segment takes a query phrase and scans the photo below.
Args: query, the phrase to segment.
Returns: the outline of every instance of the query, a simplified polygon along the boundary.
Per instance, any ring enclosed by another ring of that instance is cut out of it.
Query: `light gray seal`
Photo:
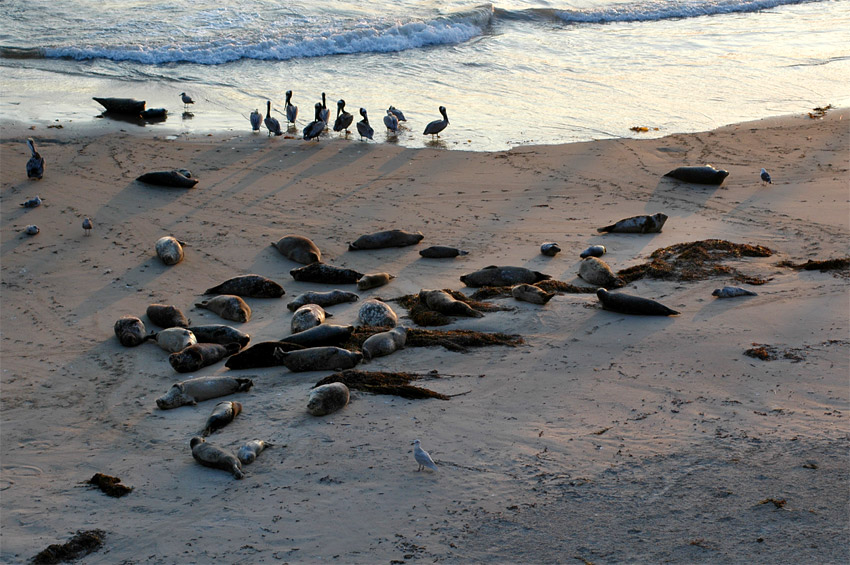
[[[136,347],[151,337],[146,334],[146,330],[144,324],[139,318],[131,316],[123,316],[116,321],[114,325],[114,331],[116,336],[121,344],[127,347]]]
[[[234,401],[221,401],[214,407],[212,412],[206,422],[204,429],[201,436],[206,437],[215,431],[224,427],[233,421],[242,411],[242,404]]]
[[[160,348],[170,353],[175,353],[197,343],[197,338],[190,330],[180,327],[173,327],[151,334],[151,338],[154,339]]]
[[[350,399],[350,392],[348,388],[344,383],[339,382],[329,383],[330,384],[321,385],[311,390],[309,395],[307,409],[314,416],[324,416],[340,410],[348,404]]]
[[[203,294],[217,294],[234,295],[243,297],[258,298],[279,298],[285,294],[283,287],[275,281],[261,275],[253,274],[249,274],[232,278],[216,286],[207,289]]]
[[[605,254],[607,250],[606,246],[602,245],[593,245],[581,252],[580,257],[583,259],[589,257],[600,257]]]
[[[518,300],[541,305],[545,304],[555,296],[555,292],[546,292],[536,286],[524,283],[522,284],[516,285],[511,288],[511,295]]]
[[[238,352],[240,349],[239,343],[231,343],[224,345],[209,343],[197,343],[177,352],[169,355],[169,362],[176,371],[182,373],[193,372],[210,365],[214,364],[223,359]]]
[[[239,344],[243,348],[250,342],[250,335],[230,326],[218,324],[209,324],[211,325],[192,326],[187,328],[196,336],[198,342],[205,343],[216,343],[224,345],[234,342]]]
[[[446,292],[442,290],[426,290],[422,289],[419,294],[419,300],[423,303],[430,309],[443,314],[457,316],[481,318],[484,314],[474,309],[466,303],[456,299]]]
[[[159,258],[164,264],[169,266],[174,265],[180,262],[184,259],[184,253],[183,249],[184,243],[171,236],[164,236],[156,241],[155,247],[156,253]]]
[[[397,326],[391,330],[375,334],[366,339],[361,348],[364,359],[368,361],[376,357],[385,356],[403,348],[406,342],[407,333],[408,329],[403,326]]]
[[[184,328],[189,326],[189,321],[182,311],[175,306],[162,304],[152,304],[147,307],[146,312],[147,317],[156,325],[166,329],[174,327],[182,327]]]
[[[196,307],[203,308],[211,311],[223,318],[228,320],[245,323],[250,320],[252,311],[250,307],[239,296],[233,295],[221,295],[195,304]]]
[[[464,284],[470,287],[503,286],[511,286],[523,283],[533,284],[540,281],[551,279],[550,275],[545,274],[522,267],[506,266],[499,266],[491,265],[469,274],[461,276],[460,279]]]
[[[326,284],[352,284],[357,282],[364,274],[355,270],[336,267],[322,262],[317,262],[290,271],[290,275],[297,281],[306,282],[312,282]]]
[[[677,315],[680,313],[653,300],[622,293],[613,293],[601,288],[597,290],[597,296],[601,303],[604,309],[625,314],[667,316]]]
[[[615,223],[601,228],[597,228],[597,232],[604,233],[660,233],[664,224],[669,217],[662,213],[657,213],[653,215],[643,215],[630,217],[619,221]]]
[[[393,230],[388,230],[360,236],[353,242],[349,244],[349,250],[359,250],[376,249],[408,246],[418,244],[425,236],[420,232],[413,233],[398,229]]]
[[[580,277],[586,281],[598,286],[602,286],[606,288],[619,288],[624,286],[624,282],[614,273],[606,262],[596,257],[588,257],[581,261],[578,273]]]
[[[278,366],[282,364],[279,359],[275,355],[275,350],[279,348],[286,352],[298,349],[303,349],[303,346],[283,341],[268,341],[258,343],[229,357],[225,364],[226,367],[234,370]]]
[[[285,337],[280,340],[305,347],[313,347],[344,344],[350,338],[354,330],[354,326],[350,325],[322,324],[313,328],[294,334]]]
[[[195,405],[199,402],[235,393],[248,391],[253,385],[253,381],[248,378],[238,378],[226,376],[210,376],[206,377],[197,377],[173,384],[167,393],[155,400],[159,409],[163,410],[172,409],[186,405]]]
[[[362,353],[331,346],[308,348],[286,352],[279,348],[274,352],[281,364],[285,365],[290,371],[295,372],[330,370],[343,370],[352,368],[362,360]]]
[[[395,276],[388,273],[374,273],[372,274],[364,274],[357,282],[357,286],[358,290],[367,290],[388,284]]]
[[[295,235],[288,235],[281,238],[275,243],[270,244],[274,247],[285,257],[295,262],[307,265],[321,261],[321,252],[314,242],[307,237]]]
[[[541,244],[540,251],[544,256],[553,257],[562,250],[557,243],[553,242],[546,242]]]
[[[730,172],[724,170],[719,170],[710,165],[703,166],[689,166],[679,167],[665,174],[664,176],[674,178],[681,181],[697,184],[716,185],[721,185]]]
[[[237,457],[242,464],[245,465],[253,463],[258,455],[264,450],[271,447],[275,447],[273,443],[260,440],[252,440],[241,446],[237,452]]]
[[[219,447],[211,445],[205,442],[204,438],[196,436],[190,440],[190,446],[193,458],[202,465],[208,467],[227,471],[233,474],[236,479],[242,479],[244,476],[239,459],[232,453]]]
[[[419,251],[420,256],[427,258],[454,258],[459,256],[468,255],[469,251],[465,251],[449,246],[432,246],[427,248],[426,248]]]
[[[712,292],[712,296],[719,298],[728,298],[744,296],[757,296],[757,293],[740,287],[725,286],[721,289],[716,289]]]
[[[398,317],[390,306],[378,300],[370,298],[364,301],[358,312],[358,319],[361,325],[379,327],[395,327],[398,321]]]
[[[360,297],[356,293],[337,289],[326,292],[307,292],[299,295],[294,300],[287,304],[287,308],[293,312],[305,304],[316,304],[323,307],[334,305],[346,302],[354,302],[358,301]]]
[[[291,331],[293,334],[301,332],[317,326],[323,323],[327,317],[333,317],[320,306],[315,304],[306,304],[296,310],[291,319]]]

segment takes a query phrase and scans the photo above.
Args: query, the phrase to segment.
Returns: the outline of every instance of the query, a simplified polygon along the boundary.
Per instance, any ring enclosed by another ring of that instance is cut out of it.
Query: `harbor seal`
[[[578,275],[586,281],[598,286],[609,288],[619,288],[624,286],[624,282],[614,273],[606,262],[596,257],[587,257],[580,264]]]
[[[524,283],[522,284],[513,286],[511,289],[511,295],[518,300],[541,305],[545,304],[555,296],[555,292],[546,292],[536,286]]]
[[[336,267],[321,262],[317,262],[290,271],[290,275],[297,281],[306,282],[311,282],[327,284],[352,284],[357,282],[364,274],[355,270]]]
[[[501,286],[512,286],[517,284],[526,283],[531,284],[545,280],[552,279],[550,275],[545,274],[522,267],[504,266],[499,266],[491,265],[469,274],[461,276],[460,279],[464,284],[470,287]]]
[[[234,370],[254,368],[262,368],[282,365],[280,361],[274,354],[275,350],[279,348],[286,352],[304,348],[303,346],[284,341],[268,341],[258,343],[247,349],[239,352],[229,357],[225,363],[225,367]]]
[[[484,314],[474,309],[464,302],[456,299],[446,292],[442,290],[426,290],[422,289],[419,294],[419,300],[423,303],[430,309],[440,313],[448,315],[479,318],[484,316]]]
[[[605,254],[607,250],[606,246],[602,245],[593,245],[581,252],[580,257],[583,259],[589,257],[600,257]]]
[[[204,293],[205,295],[214,294],[234,295],[243,297],[256,298],[279,298],[285,294],[283,287],[274,281],[264,276],[253,274],[249,274],[232,278],[216,286],[207,289]]]
[[[366,250],[408,246],[418,244],[425,236],[420,232],[413,233],[398,229],[393,229],[360,236],[353,242],[349,243],[349,250]]]
[[[454,258],[460,256],[466,255],[470,252],[447,246],[433,246],[426,248],[419,251],[420,256],[427,258]]]
[[[312,347],[338,345],[345,343],[350,338],[354,331],[354,326],[348,325],[320,324],[319,326],[294,334],[285,337],[280,341],[284,341],[305,347]]]
[[[546,242],[541,245],[540,251],[544,256],[553,257],[562,250],[557,243],[553,242]]]
[[[730,173],[725,170],[719,170],[710,165],[703,166],[689,166],[679,167],[665,174],[664,176],[674,178],[681,181],[695,184],[718,185],[722,184],[725,179]]]
[[[221,401],[214,407],[212,412],[206,422],[204,429],[201,436],[206,437],[215,431],[224,427],[233,421],[242,411],[242,404],[234,401]]]
[[[728,298],[744,296],[757,296],[757,293],[740,287],[725,286],[721,289],[716,289],[712,292],[712,296],[719,298]]]
[[[209,324],[211,325],[193,326],[187,328],[196,336],[198,342],[207,343],[216,343],[224,345],[234,342],[239,344],[243,348],[250,342],[250,335],[230,326],[218,324]]]
[[[331,346],[314,347],[286,352],[279,348],[275,350],[275,355],[283,365],[293,372],[329,370],[343,370],[352,368],[362,360],[362,353]]]
[[[253,385],[253,381],[248,378],[238,378],[226,376],[210,376],[206,377],[198,377],[186,380],[173,384],[167,393],[155,400],[159,409],[164,410],[172,409],[187,405],[194,405],[202,401],[235,393],[248,391]]]
[[[669,217],[662,213],[657,213],[653,215],[643,215],[626,218],[615,223],[601,228],[597,228],[597,232],[602,233],[660,233],[664,224]]]
[[[368,361],[376,357],[385,356],[403,348],[406,342],[407,333],[408,329],[403,326],[397,326],[391,330],[375,334],[366,339],[361,348],[364,359]]]
[[[173,327],[162,330],[159,332],[151,334],[151,338],[156,341],[160,348],[170,353],[175,353],[197,343],[197,337],[189,330],[182,327]]]
[[[273,443],[260,440],[252,440],[241,446],[237,452],[237,457],[242,464],[245,465],[253,463],[258,455],[264,450],[271,447],[275,447]]]
[[[33,225],[27,225],[23,230],[26,235],[36,235],[40,233],[40,229],[37,225],[31,224]]]
[[[152,304],[147,307],[146,312],[147,317],[156,325],[166,329],[174,327],[182,327],[184,328],[189,326],[189,321],[185,315],[176,307],[172,305],[158,304]]]
[[[209,343],[197,343],[177,352],[169,355],[169,362],[176,371],[182,373],[193,372],[205,367],[216,363],[222,359],[238,352],[240,349],[239,343],[232,343],[224,345]]]
[[[327,317],[331,317],[321,306],[314,304],[306,304],[294,312],[291,321],[291,331],[293,334],[301,332],[317,326],[323,323]]]
[[[169,266],[174,265],[180,262],[184,259],[184,253],[183,249],[184,243],[171,236],[164,236],[156,241],[155,247],[156,253],[159,258],[164,264]]]
[[[195,304],[196,307],[203,308],[211,311],[223,318],[228,320],[245,323],[250,320],[252,311],[250,307],[239,296],[233,295],[221,295]]]
[[[346,302],[354,302],[358,301],[360,297],[356,293],[337,289],[326,292],[307,292],[299,295],[294,300],[287,304],[287,308],[291,311],[295,311],[302,306],[306,304],[315,304],[324,307]]]
[[[358,312],[358,319],[361,324],[365,326],[386,327],[395,327],[398,321],[398,317],[394,311],[385,303],[375,299],[367,299],[360,308]]]
[[[152,185],[179,188],[193,188],[199,180],[191,177],[191,173],[183,169],[178,170],[162,171],[146,173],[136,178],[136,180],[143,183]]]
[[[340,410],[348,404],[350,399],[350,392],[348,388],[344,383],[338,382],[317,386],[310,391],[307,406],[308,411],[314,416],[324,416]]]
[[[131,316],[123,316],[114,323],[114,331],[116,336],[121,344],[127,347],[136,347],[151,337],[146,334],[146,330],[144,324],[139,318]]]
[[[228,471],[237,479],[245,478],[238,458],[230,452],[216,446],[211,445],[205,442],[204,438],[196,436],[190,440],[190,446],[193,458],[202,465],[208,467]]]
[[[388,284],[392,279],[396,278],[395,276],[387,273],[374,273],[372,274],[364,274],[357,282],[357,286],[358,290],[367,290]]]
[[[312,240],[306,237],[295,235],[288,235],[281,238],[275,243],[270,244],[274,247],[285,257],[295,262],[307,265],[321,261],[321,252]]]
[[[653,300],[622,293],[611,293],[601,287],[597,292],[597,296],[602,304],[603,308],[607,310],[627,314],[638,315],[647,315],[668,316],[677,315],[680,313]]]

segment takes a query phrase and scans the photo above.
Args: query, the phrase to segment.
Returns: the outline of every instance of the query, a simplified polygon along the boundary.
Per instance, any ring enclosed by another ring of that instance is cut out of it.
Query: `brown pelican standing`
[[[34,140],[28,137],[27,142],[32,154],[26,165],[27,176],[31,179],[40,179],[43,177],[44,169],[44,159],[36,150],[34,144]]]
[[[361,121],[357,122],[356,126],[361,138],[365,137],[371,140],[373,139],[374,130],[370,125],[368,120],[366,108],[360,108],[360,114],[363,118]]]
[[[337,102],[337,114],[333,129],[334,131],[338,132],[344,130],[348,133],[348,129],[352,124],[354,116],[345,110],[345,101],[341,99]]]
[[[406,119],[402,111],[398,109],[391,105],[388,110],[390,112],[397,118],[399,122],[403,122],[407,120]]]
[[[298,111],[297,107],[291,104],[292,94],[292,90],[287,90],[286,95],[285,110],[288,123],[294,124],[297,116]]]
[[[267,112],[266,116],[264,120],[265,125],[269,131],[269,137],[273,133],[277,136],[282,135],[281,127],[279,121],[275,118],[270,115],[271,105],[271,101],[267,101]]]
[[[184,110],[188,112],[188,107],[190,104],[194,104],[194,100],[184,92],[180,94],[182,100],[184,104]]]
[[[384,123],[389,131],[393,133],[397,133],[399,126],[399,121],[396,115],[392,113],[391,109],[387,109],[387,115],[383,119]]]
[[[262,116],[256,108],[250,115],[249,119],[252,127],[252,131],[259,131],[262,121]]]
[[[326,105],[326,95],[323,91],[322,95],[321,110],[320,118],[325,124],[326,128],[329,120],[329,111]]]
[[[429,123],[426,127],[423,134],[431,134],[433,138],[433,136],[438,134],[446,128],[449,123],[447,116],[446,109],[444,106],[440,106],[439,110],[444,119],[440,120],[436,120]]]
[[[323,107],[322,109],[322,104],[317,102],[315,105],[315,111],[314,113],[315,119],[306,126],[303,130],[303,140],[318,139],[320,134],[324,131],[326,124],[321,118]]]

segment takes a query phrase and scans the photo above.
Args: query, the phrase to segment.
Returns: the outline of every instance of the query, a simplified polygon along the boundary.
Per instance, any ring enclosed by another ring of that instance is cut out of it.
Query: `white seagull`
[[[424,466],[434,471],[439,470],[430,455],[425,450],[421,448],[419,439],[413,440],[414,450],[414,456],[416,461],[419,465],[417,471],[421,471]]]
[[[184,110],[188,110],[188,105],[193,104],[194,104],[194,100],[184,92],[180,94],[182,100],[184,104]]]
[[[84,230],[86,235],[90,235],[91,230],[93,229],[93,225],[92,221],[89,217],[85,217],[82,223],[82,226]]]
[[[766,170],[765,168],[761,168],[761,170],[760,177],[764,185],[765,184],[772,184],[771,178],[769,174]]]

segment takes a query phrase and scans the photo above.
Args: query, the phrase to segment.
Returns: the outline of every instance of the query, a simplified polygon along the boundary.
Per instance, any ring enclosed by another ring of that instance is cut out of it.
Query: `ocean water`
[[[850,107],[850,0],[506,0],[492,4],[452,0],[430,1],[330,0],[306,3],[271,0],[101,0],[0,0],[0,114],[5,118],[44,123],[55,120],[93,121],[101,109],[91,96],[134,97],[170,111],[168,119],[158,124],[128,125],[170,131],[211,132],[249,129],[248,113],[272,100],[274,116],[283,120],[284,91],[291,90],[299,112],[296,134],[313,118],[313,108],[325,91],[333,120],[338,98],[356,117],[360,107],[367,109],[376,140],[413,147],[433,144],[451,149],[498,150],[521,144],[548,144],[627,136],[654,136],[709,129],[730,123],[775,115],[800,113],[825,104]],[[389,104],[403,110],[408,120],[399,136],[388,136],[382,121]],[[437,141],[423,135],[425,124],[438,118],[438,106],[446,106],[450,123]],[[185,116],[179,94],[184,91],[197,101]],[[644,134],[631,132],[633,125],[649,128]]]

